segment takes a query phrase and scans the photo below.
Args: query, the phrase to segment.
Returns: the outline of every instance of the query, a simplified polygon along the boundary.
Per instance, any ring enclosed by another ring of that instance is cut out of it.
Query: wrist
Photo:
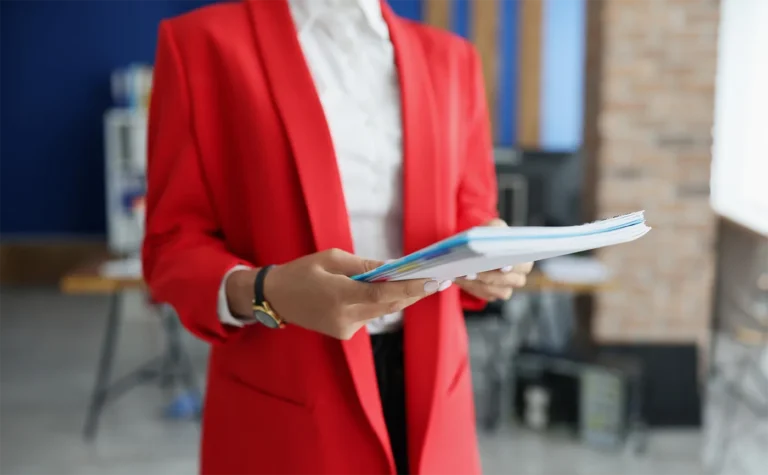
[[[232,273],[228,278],[225,286],[228,305],[232,315],[239,319],[250,319],[252,316],[252,307],[254,295],[254,287],[255,279],[259,269],[248,269],[246,270],[239,270]]]

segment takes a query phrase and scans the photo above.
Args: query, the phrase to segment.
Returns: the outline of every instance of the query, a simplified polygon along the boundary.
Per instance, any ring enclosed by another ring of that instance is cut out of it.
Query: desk
[[[573,306],[574,296],[610,291],[617,286],[607,273],[597,278],[592,274],[592,281],[576,282],[580,271],[577,266],[573,281],[558,281],[540,269],[531,276],[530,285],[523,289],[535,294],[536,306],[518,321],[519,344],[523,343],[534,325],[538,325],[540,337],[548,332],[547,341],[556,352],[550,355],[545,354],[535,355],[518,353],[519,346],[513,350],[510,356],[512,367],[510,372],[509,391],[514,408],[515,402],[518,370],[524,370],[535,373],[549,372],[578,379],[583,398],[590,387],[594,399],[596,385],[584,383],[598,377],[602,379],[620,380],[624,390],[625,418],[615,434],[616,448],[620,447],[619,441],[630,437],[635,450],[639,452],[645,450],[646,434],[642,413],[643,369],[639,362],[614,355],[609,357],[571,354],[568,350],[559,357],[557,353],[569,347],[573,342],[572,321],[563,321],[564,314],[576,314],[572,311],[563,311],[564,303]],[[582,421],[581,436],[593,441],[604,440],[605,434],[588,430]],[[577,258],[569,261],[571,266],[584,264],[585,276],[590,274],[587,270],[589,266],[597,265],[597,261],[587,258]],[[585,406],[586,401],[582,400],[580,410],[583,417],[591,409],[604,410],[600,405]],[[558,331],[558,327],[565,327],[566,331]]]
[[[575,280],[556,280],[543,270],[544,266],[540,266],[531,274],[527,286],[520,291],[528,298],[528,310],[522,317],[516,320],[517,346],[510,357],[517,358],[517,350],[532,336],[532,331],[536,328],[538,339],[537,346],[559,350],[576,345],[592,347],[592,336],[589,327],[586,331],[578,326],[575,300],[578,295],[591,295],[612,290],[617,285],[606,275],[604,279],[579,282]],[[578,258],[588,265],[594,264],[594,260],[590,258]],[[512,383],[514,391],[514,379]]]
[[[133,371],[113,381],[112,376],[114,356],[117,350],[122,310],[122,298],[125,292],[145,289],[145,285],[140,275],[108,275],[103,272],[103,266],[110,261],[110,256],[105,255],[92,259],[68,273],[60,280],[60,289],[64,294],[77,295],[109,295],[109,305],[106,317],[106,324],[94,386],[84,426],[84,438],[89,441],[95,438],[97,431],[99,418],[107,403],[140,384],[157,381],[164,387],[168,387],[179,381],[188,391],[199,394],[193,367],[188,355],[183,348],[181,340],[181,331],[177,316],[169,306],[159,306],[160,314],[164,324],[166,343],[166,349],[163,355],[152,359]]]
[[[492,304],[483,312],[466,312],[468,329],[482,344],[472,350],[479,364],[474,364],[483,380],[478,386],[483,389],[483,394],[477,399],[481,426],[490,431],[497,429],[500,422],[511,419],[510,407],[514,402],[515,381],[513,364],[519,348],[534,327],[538,326],[540,333],[547,333],[551,339],[558,335],[555,325],[570,325],[563,320],[559,309],[563,299],[571,299],[575,296],[607,291],[616,286],[610,279],[592,282],[568,282],[553,280],[537,266],[529,276],[525,287],[515,292],[512,300],[501,305]]]
[[[145,288],[144,282],[140,275],[130,276],[106,276],[102,271],[102,266],[111,260],[110,255],[103,255],[89,260],[66,274],[60,281],[60,289],[64,294],[111,295],[129,290],[141,290]]]

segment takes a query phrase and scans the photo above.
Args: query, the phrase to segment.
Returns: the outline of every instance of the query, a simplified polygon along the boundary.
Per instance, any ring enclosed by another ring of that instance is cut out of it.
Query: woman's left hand
[[[530,263],[520,264],[457,279],[456,284],[464,291],[478,298],[489,301],[498,300],[506,300],[510,298],[515,288],[525,287],[527,276],[532,271],[533,263],[529,262]],[[486,226],[507,227],[506,223],[499,219],[494,219]]]

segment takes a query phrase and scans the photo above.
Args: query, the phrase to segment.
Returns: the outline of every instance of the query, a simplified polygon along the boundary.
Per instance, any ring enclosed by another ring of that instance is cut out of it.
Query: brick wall
[[[712,0],[602,0],[597,18],[589,28],[600,28],[600,34],[591,34],[589,42],[600,41],[600,47],[590,44],[588,60],[600,68],[589,72],[588,83],[599,85],[599,95],[594,96],[593,118],[596,138],[586,137],[587,146],[593,145],[594,212],[602,218],[644,208],[653,231],[638,242],[607,249],[599,255],[616,273],[618,289],[599,296],[596,301],[594,328],[595,338],[605,341],[696,341],[707,345],[713,283],[715,220],[709,204],[709,179],[719,3]]]

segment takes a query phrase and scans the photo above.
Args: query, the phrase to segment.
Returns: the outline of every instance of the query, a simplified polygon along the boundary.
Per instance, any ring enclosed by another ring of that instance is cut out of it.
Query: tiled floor
[[[171,396],[154,387],[143,387],[128,394],[109,407],[102,420],[101,431],[95,444],[85,444],[80,437],[86,404],[93,380],[107,301],[101,298],[62,297],[52,290],[5,290],[0,293],[0,376],[0,473],[9,475],[26,474],[42,475],[195,474],[198,430],[192,422],[162,420],[161,409]],[[697,432],[652,433],[647,453],[643,455],[596,451],[566,437],[537,435],[526,430],[508,428],[495,435],[482,435],[481,446],[486,474],[613,474],[636,475],[659,474],[688,475],[703,473],[700,461],[701,435]],[[160,351],[159,324],[150,317],[138,315],[134,310],[123,326],[118,367],[125,370]],[[205,346],[195,343],[191,347],[196,364],[202,368],[205,360]]]

